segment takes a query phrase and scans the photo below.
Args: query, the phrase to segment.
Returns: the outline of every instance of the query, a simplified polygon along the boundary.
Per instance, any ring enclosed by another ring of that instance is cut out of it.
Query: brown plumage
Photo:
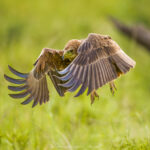
[[[59,95],[64,96],[65,91],[73,92],[80,87],[79,92],[74,96],[76,97],[80,95],[88,88],[87,95],[91,94],[91,103],[95,102],[94,101],[95,97],[99,97],[96,91],[99,87],[101,87],[107,83],[108,83],[113,94],[116,88],[113,81],[121,75],[126,73],[135,66],[135,61],[133,60],[122,51],[116,42],[113,41],[109,36],[105,36],[97,34],[91,33],[86,39],[82,40],[70,40],[66,45],[64,49],[60,51],[58,50],[54,50],[46,48],[42,50],[41,54],[37,60],[33,69],[29,74],[23,74],[18,72],[9,66],[10,71],[25,79],[20,79],[16,80],[11,78],[4,74],[5,79],[12,83],[19,84],[25,84],[18,87],[8,86],[9,89],[13,91],[20,91],[25,90],[25,92],[17,94],[10,94],[11,97],[16,98],[21,98],[30,95],[22,104],[28,104],[33,98],[34,100],[33,107],[38,103],[42,104],[49,100],[49,94],[47,86],[46,75],[47,74],[49,75],[51,80]]]

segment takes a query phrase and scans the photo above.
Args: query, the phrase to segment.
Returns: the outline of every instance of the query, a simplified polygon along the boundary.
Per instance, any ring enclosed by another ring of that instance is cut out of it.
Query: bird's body
[[[18,72],[9,66],[9,69],[15,74],[25,79],[13,79],[5,75],[5,79],[12,83],[19,84],[25,84],[18,87],[8,86],[9,89],[13,91],[20,91],[24,90],[24,92],[17,94],[10,94],[11,97],[16,98],[21,98],[30,95],[23,103],[24,105],[28,103],[34,99],[33,107],[38,103],[43,104],[41,103],[45,102],[49,100],[49,95],[46,78],[46,74],[48,74],[52,81],[59,95],[63,96],[66,91],[74,92],[76,90],[81,86],[81,87],[76,95],[77,96],[81,95],[88,87],[88,91],[87,95],[91,93],[91,103],[95,102],[94,101],[95,97],[99,97],[96,91],[99,87],[101,87],[107,83],[109,83],[111,89],[114,93],[115,87],[113,80],[117,79],[121,74],[125,74],[128,71],[135,66],[135,61],[133,60],[123,52],[117,43],[112,40],[109,36],[105,36],[97,34],[91,33],[86,39],[82,40],[70,40],[65,46],[64,50],[55,50],[47,48],[43,48],[42,52],[36,62],[35,62],[33,70],[28,74],[23,74]]]

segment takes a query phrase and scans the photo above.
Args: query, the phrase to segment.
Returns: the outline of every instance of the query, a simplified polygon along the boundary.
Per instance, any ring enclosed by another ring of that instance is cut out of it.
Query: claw
[[[99,99],[99,95],[97,94],[95,90],[93,90],[91,94],[91,98],[90,96],[91,100],[91,106],[94,102],[96,97],[97,98]]]
[[[113,81],[112,80],[109,84],[111,93],[114,95],[114,94],[117,89]]]

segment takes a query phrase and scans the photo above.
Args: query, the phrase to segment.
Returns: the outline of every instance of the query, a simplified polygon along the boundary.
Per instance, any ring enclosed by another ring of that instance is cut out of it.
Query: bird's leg
[[[110,90],[113,95],[114,95],[114,94],[117,89],[114,83],[114,81],[110,81],[112,82],[109,82]]]
[[[99,100],[99,96],[96,92],[96,90],[93,90],[91,93],[90,97],[91,99],[91,104],[93,104],[95,100],[96,96]]]

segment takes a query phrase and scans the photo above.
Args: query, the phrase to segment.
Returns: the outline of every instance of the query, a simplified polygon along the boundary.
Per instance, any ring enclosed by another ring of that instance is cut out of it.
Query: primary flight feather
[[[49,99],[49,91],[47,85],[46,75],[49,76],[56,90],[60,96],[64,96],[64,93],[68,91],[73,92],[80,88],[75,97],[80,95],[88,88],[87,95],[91,94],[91,103],[95,102],[94,101],[95,97],[98,97],[96,90],[101,87],[107,83],[108,83],[113,94],[116,88],[113,81],[118,78],[121,74],[125,74],[132,68],[136,65],[135,61],[128,56],[119,46],[119,45],[108,36],[100,35],[101,34],[90,33],[86,39],[80,40],[71,40],[68,42],[63,50],[55,50],[47,48],[44,48],[41,53],[34,65],[34,67],[29,74],[24,74],[17,71],[9,66],[9,70],[16,75],[23,79],[14,79],[4,74],[5,79],[10,82],[16,84],[20,84],[20,86],[8,86],[8,89],[15,91],[24,91],[16,94],[8,94],[14,98],[22,98],[28,96],[25,101],[22,102],[22,104],[27,104],[33,100],[34,100],[32,107],[36,106],[38,103],[41,104],[47,102]]]

